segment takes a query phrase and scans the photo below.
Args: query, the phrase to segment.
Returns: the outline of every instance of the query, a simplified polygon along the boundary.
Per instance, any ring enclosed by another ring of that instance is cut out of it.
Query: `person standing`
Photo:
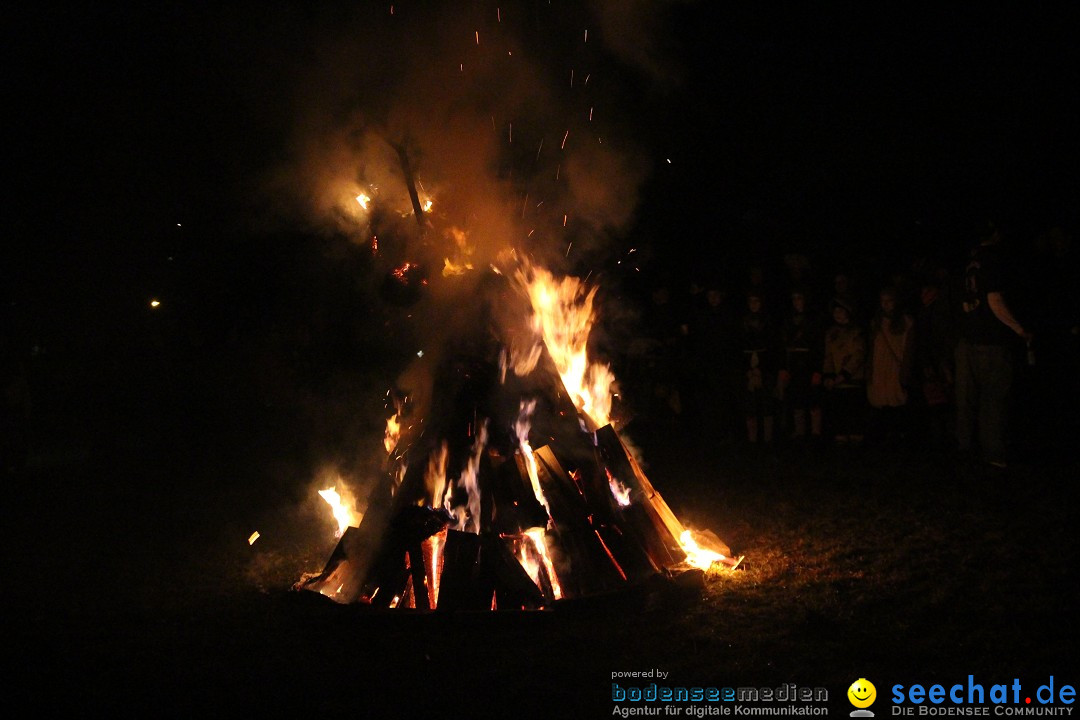
[[[965,454],[973,453],[976,436],[982,459],[995,468],[1003,469],[1007,466],[1005,433],[1008,396],[1013,377],[1013,355],[1016,339],[1021,338],[1030,343],[1032,337],[1014,316],[1005,299],[1005,262],[1002,254],[1000,229],[990,223],[965,268],[962,309],[956,353],[956,377],[957,433],[958,449]]]
[[[867,368],[867,399],[874,412],[872,427],[879,438],[886,438],[898,434],[902,436],[907,429],[906,412],[913,360],[914,319],[902,312],[898,305],[898,292],[889,286],[881,291],[879,310],[871,322],[870,343],[870,361]]]
[[[743,361],[737,382],[744,388],[742,393],[746,425],[747,439],[750,444],[757,444],[760,439],[767,444],[773,441],[777,360],[776,339],[772,323],[764,309],[763,299],[758,291],[750,290],[747,296],[747,310],[742,317],[740,329],[740,348]]]
[[[778,375],[777,394],[781,401],[784,426],[790,420],[793,425],[792,438],[803,439],[807,437],[808,421],[811,437],[815,440],[820,440],[822,432],[822,418],[821,399],[823,331],[821,321],[807,307],[807,292],[797,287],[791,293],[791,312],[782,329],[783,350],[782,367]]]
[[[843,299],[834,298],[832,305],[833,324],[825,334],[822,371],[823,375],[823,387],[826,392],[825,407],[826,418],[837,443],[859,442],[863,439],[866,398],[865,383],[866,341],[864,332],[853,320],[854,308]]]

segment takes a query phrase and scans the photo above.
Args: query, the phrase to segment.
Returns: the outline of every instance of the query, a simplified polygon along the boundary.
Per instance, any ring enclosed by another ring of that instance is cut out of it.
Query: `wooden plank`
[[[644,507],[663,544],[671,558],[676,562],[685,559],[685,553],[681,548],[679,540],[684,528],[662,497],[656,490],[640,467],[611,426],[607,425],[596,432],[599,463],[608,467],[613,476],[629,487],[632,492],[632,503],[637,503]],[[658,559],[656,553],[650,553],[654,560]]]

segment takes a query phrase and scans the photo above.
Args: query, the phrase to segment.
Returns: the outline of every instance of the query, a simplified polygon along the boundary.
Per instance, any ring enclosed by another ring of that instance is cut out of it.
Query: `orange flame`
[[[565,388],[578,410],[588,416],[597,428],[610,423],[611,390],[614,377],[608,365],[589,362],[587,352],[588,338],[595,320],[593,305],[596,288],[588,289],[578,277],[566,276],[559,281],[548,270],[527,266],[515,274],[517,279],[528,295],[534,312],[533,322],[547,347]]]
[[[384,435],[384,444],[387,454],[392,453],[397,444],[400,437],[401,427],[398,412],[386,420],[386,427]]]
[[[692,566],[703,570],[707,570],[715,563],[720,563],[726,560],[726,556],[717,552],[700,547],[693,537],[691,530],[687,529],[682,532],[679,539],[681,547],[687,554],[686,562]]]
[[[532,528],[525,533],[531,540],[547,572],[555,599],[560,599],[563,595],[561,587],[553,565],[547,551],[544,535],[546,531],[541,528]]]
[[[344,532],[346,528],[351,526],[358,527],[363,515],[355,510],[354,503],[350,493],[343,487],[343,491],[347,494],[347,499],[343,499],[341,494],[336,490],[336,486],[317,492],[332,509],[333,516],[339,526],[335,537],[340,537]]]
[[[435,508],[440,506],[449,497],[446,497],[446,468],[448,457],[448,443],[444,440],[439,448],[431,453],[425,475],[425,485],[430,503],[430,507]]]

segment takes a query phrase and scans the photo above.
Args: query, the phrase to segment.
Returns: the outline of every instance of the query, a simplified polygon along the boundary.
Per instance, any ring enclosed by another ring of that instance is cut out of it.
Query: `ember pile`
[[[588,362],[587,345],[594,319],[595,290],[573,277],[559,278],[512,255],[485,275],[475,299],[476,336],[456,339],[435,371],[424,417],[415,417],[409,395],[397,396],[386,430],[387,471],[370,498],[361,522],[353,527],[336,494],[324,493],[344,531],[323,572],[303,578],[296,587],[320,593],[342,603],[362,603],[380,607],[471,611],[550,608],[564,601],[616,592],[681,576],[691,578],[712,567],[734,569],[742,562],[712,533],[686,529],[647,478],[633,452],[616,431],[611,419],[614,376],[606,365]],[[517,307],[526,323],[501,327],[490,319]]]

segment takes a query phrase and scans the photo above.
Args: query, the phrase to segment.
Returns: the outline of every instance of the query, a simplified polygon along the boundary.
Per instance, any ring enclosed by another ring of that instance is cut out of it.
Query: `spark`
[[[422,350],[420,350],[416,353],[418,358],[423,358],[424,356],[424,351]]]
[[[568,128],[564,135],[561,146],[561,149],[564,149],[568,136],[569,132]]]
[[[178,227],[182,227],[181,223],[177,223],[176,226]]]
[[[666,161],[669,164],[671,164],[671,159],[669,158],[667,158]]]
[[[513,122],[509,123],[509,142],[512,143],[512,123]]]
[[[584,42],[587,43],[588,39],[588,29],[585,29],[584,36]]]
[[[573,241],[571,241],[568,246],[567,250],[565,254],[565,257],[569,257],[568,256],[573,244]],[[565,225],[565,221],[564,219],[564,223]]]
[[[522,218],[524,218],[528,201],[529,196],[527,192],[526,194],[523,203],[522,214]]]
[[[544,139],[542,138],[539,145],[536,157],[536,161],[538,161],[543,145]]]
[[[560,176],[561,168],[561,162],[557,167],[556,178],[554,179],[558,180]]]
[[[497,8],[497,20],[500,24],[501,22],[501,8]]]
[[[593,112],[594,108],[592,107],[590,107],[589,116],[589,122],[591,122],[593,118]]]
[[[479,35],[478,31],[479,30],[475,31],[476,45],[478,45],[480,44],[479,39]]]
[[[249,546],[255,544],[253,543],[260,538],[260,534],[257,530],[250,535],[248,539]]]
[[[151,308],[156,308],[160,306],[160,301],[156,299],[152,299],[149,304]]]
[[[588,73],[585,79],[584,84],[584,85],[588,86],[587,85],[591,76],[591,72],[589,75]]]
[[[566,227],[567,223],[567,217],[568,217],[565,213],[564,216],[563,227]]]
[[[574,79],[574,71],[572,68],[570,76],[570,86],[573,87]]]

